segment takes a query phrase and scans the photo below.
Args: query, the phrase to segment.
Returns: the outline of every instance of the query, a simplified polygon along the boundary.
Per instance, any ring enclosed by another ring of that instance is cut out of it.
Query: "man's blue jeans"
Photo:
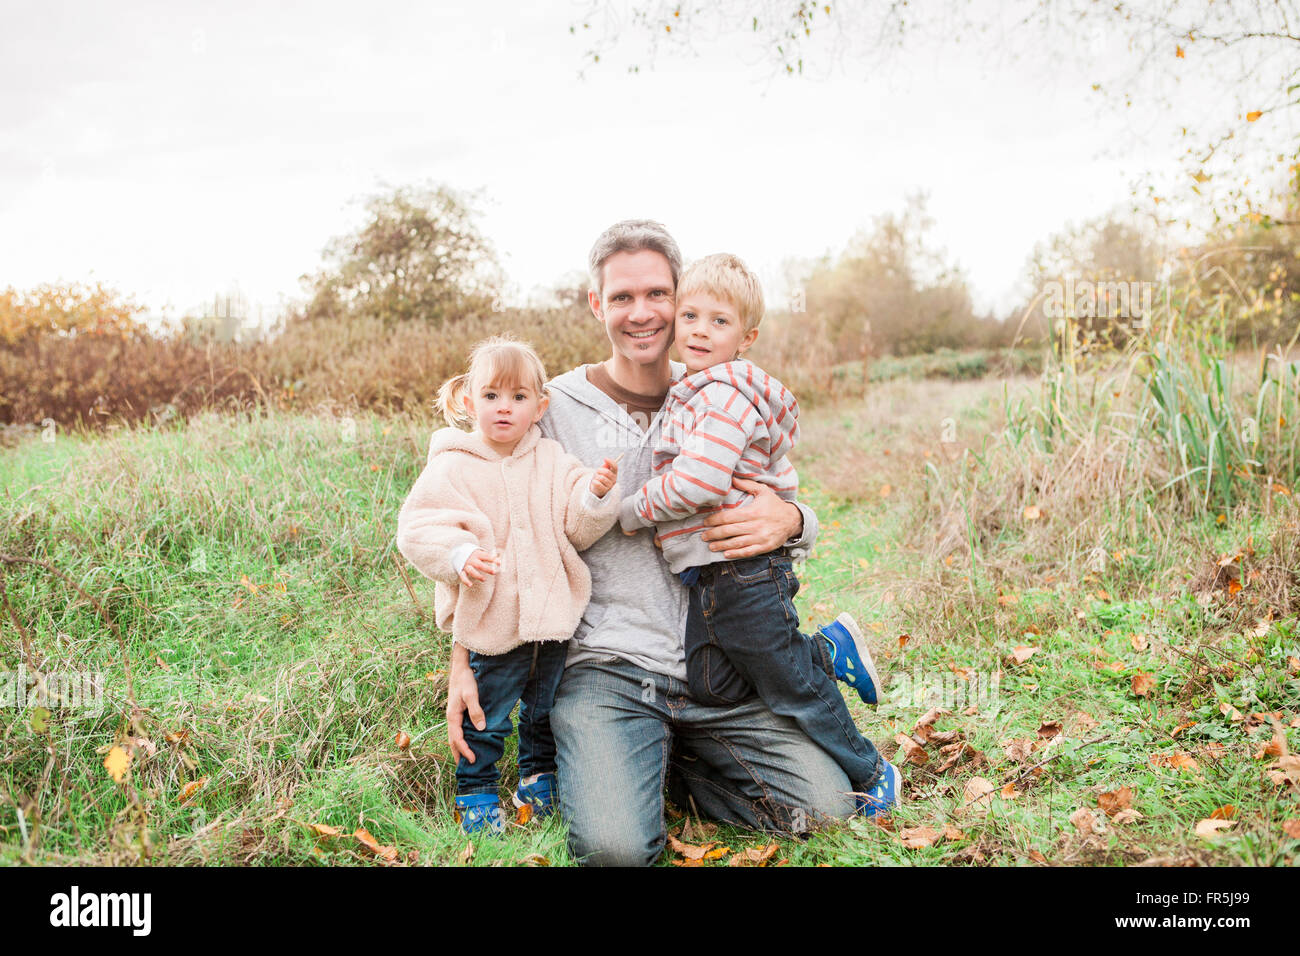
[[[800,633],[798,613],[792,600],[800,587],[789,556],[775,552],[751,558],[704,565],[697,583],[690,590],[685,642],[686,663],[691,696],[703,703],[728,707],[756,693],[774,713],[790,717],[836,760],[858,792],[874,787],[882,768],[875,746],[858,730],[831,673],[825,640]]]
[[[776,715],[756,696],[729,707],[711,707],[692,700],[683,681],[650,672],[617,657],[569,666],[562,677],[551,716],[556,741],[561,812],[568,822],[570,852],[589,865],[649,865],[659,856],[665,841],[664,798],[670,763],[698,811],[714,819],[752,828],[798,833],[828,819],[849,817],[856,807],[847,776],[825,750],[810,739],[791,718]]]
[[[462,757],[457,760],[457,794],[496,793],[498,785],[497,763],[504,753],[504,743],[511,731],[511,714],[516,702],[520,702],[518,760],[520,778],[555,771],[556,750],[551,725],[551,714],[556,688],[562,675],[569,642],[565,641],[528,642],[502,655],[484,655],[471,652],[469,656],[486,722],[482,731],[475,728],[466,713],[462,725],[466,742],[477,758],[472,765]]]

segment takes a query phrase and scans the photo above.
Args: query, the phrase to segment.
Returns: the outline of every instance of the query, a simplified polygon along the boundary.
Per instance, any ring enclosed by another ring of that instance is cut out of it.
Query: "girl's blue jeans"
[[[496,793],[498,785],[497,763],[503,755],[505,740],[511,732],[511,714],[516,703],[520,703],[518,758],[520,777],[556,771],[556,750],[550,719],[555,693],[564,670],[569,641],[528,642],[502,655],[486,655],[470,652],[469,657],[486,723],[483,730],[475,729],[467,713],[463,721],[464,738],[477,759],[471,764],[462,757],[457,760],[457,794]]]

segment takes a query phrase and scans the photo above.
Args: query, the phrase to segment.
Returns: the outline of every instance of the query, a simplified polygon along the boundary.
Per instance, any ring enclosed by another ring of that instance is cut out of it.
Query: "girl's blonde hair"
[[[500,334],[477,343],[470,353],[468,370],[444,382],[437,393],[435,406],[448,424],[471,431],[476,419],[465,409],[464,400],[476,381],[502,388],[525,386],[534,388],[540,395],[544,393],[547,376],[541,359],[530,344]]]

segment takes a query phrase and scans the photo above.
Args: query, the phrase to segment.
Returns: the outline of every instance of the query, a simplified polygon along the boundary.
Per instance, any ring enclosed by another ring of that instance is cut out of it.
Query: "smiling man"
[[[688,591],[667,566],[649,535],[625,536],[613,530],[584,553],[592,575],[592,597],[571,644],[551,718],[556,741],[561,809],[568,822],[570,850],[583,862],[606,865],[644,865],[654,862],[665,842],[664,796],[671,769],[676,796],[688,795],[701,812],[716,819],[764,829],[800,832],[821,819],[847,817],[855,810],[849,781],[837,763],[789,718],[775,714],[756,696],[729,707],[706,706],[690,698],[687,688],[684,643]],[[669,386],[685,369],[668,358],[674,330],[674,296],[683,261],[678,246],[660,223],[632,219],[612,225],[597,240],[590,253],[590,305],[612,346],[610,359],[562,374],[547,384],[553,398],[540,428],[586,464],[622,454],[618,494],[629,494],[647,482]],[[804,555],[816,536],[816,517],[807,507],[782,500],[766,485],[738,480],[737,487],[756,495],[748,505],[708,516],[704,539],[729,559],[749,557],[787,546]],[[465,713],[477,727],[482,716],[466,654],[453,650],[447,714],[452,749],[470,759],[461,728]]]

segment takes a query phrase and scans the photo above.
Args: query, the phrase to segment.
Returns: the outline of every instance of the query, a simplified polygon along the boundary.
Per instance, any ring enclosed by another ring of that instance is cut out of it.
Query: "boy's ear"
[[[756,327],[746,332],[738,347],[738,354],[742,354],[750,348],[754,343],[758,335],[759,329]]]

